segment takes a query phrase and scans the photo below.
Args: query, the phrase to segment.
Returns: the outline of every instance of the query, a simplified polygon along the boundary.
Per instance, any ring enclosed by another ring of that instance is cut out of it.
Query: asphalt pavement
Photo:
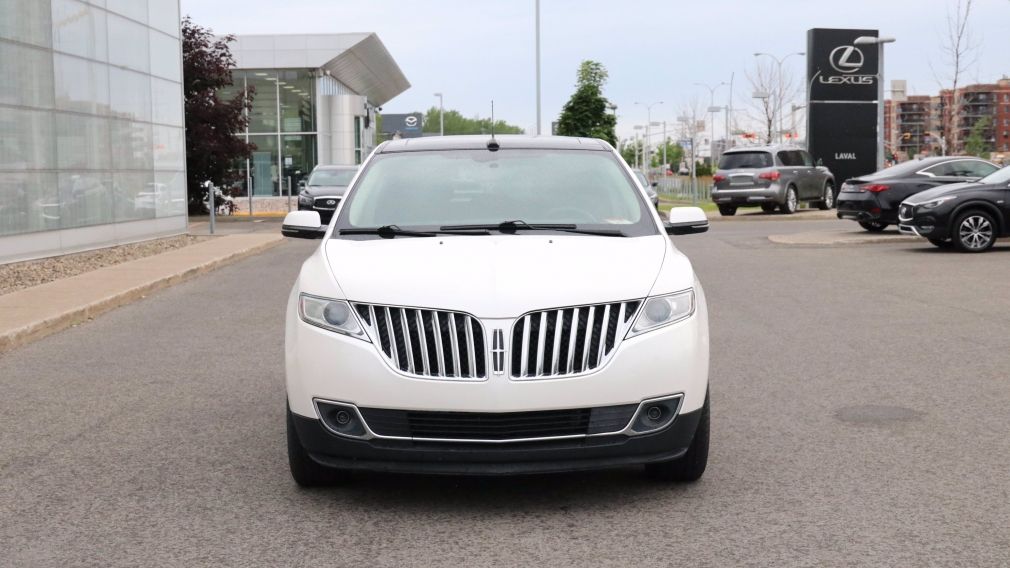
[[[360,474],[345,486],[310,491],[298,489],[288,475],[284,442],[283,305],[300,263],[317,243],[293,241],[0,357],[0,565],[5,566],[815,566],[1006,566],[1010,560],[1010,391],[1007,323],[1010,319],[1010,244],[999,244],[991,254],[963,255],[908,242],[842,247],[792,247],[770,243],[767,235],[849,227],[834,221],[713,223],[710,233],[674,238],[694,262],[708,294],[712,339],[712,451],[706,476],[693,486],[648,482],[637,468],[592,473],[493,479]]]

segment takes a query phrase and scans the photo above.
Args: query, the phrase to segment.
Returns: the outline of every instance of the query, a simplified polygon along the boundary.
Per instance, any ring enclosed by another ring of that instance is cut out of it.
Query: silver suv
[[[720,213],[725,216],[734,215],[738,207],[759,206],[768,214],[778,208],[789,215],[796,211],[800,202],[810,202],[825,210],[833,207],[836,195],[834,177],[827,168],[815,165],[812,157],[806,150],[794,147],[772,146],[762,146],[729,150],[723,154],[713,179],[712,199],[718,206]]]

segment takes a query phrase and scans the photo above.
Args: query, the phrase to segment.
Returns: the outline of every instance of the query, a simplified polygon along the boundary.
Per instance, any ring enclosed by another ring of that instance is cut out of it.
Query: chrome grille
[[[314,208],[320,210],[334,210],[339,204],[341,198],[333,196],[323,196],[314,198],[313,205]]]
[[[418,376],[465,380],[480,380],[486,377],[484,332],[479,320],[467,314],[456,312],[358,303],[353,303],[354,307],[362,322],[369,337],[392,366],[402,372]]]
[[[518,379],[530,379],[574,375],[594,370],[607,362],[627,332],[641,301],[632,301],[574,307],[532,312],[518,319],[513,327],[511,342],[511,377]]]

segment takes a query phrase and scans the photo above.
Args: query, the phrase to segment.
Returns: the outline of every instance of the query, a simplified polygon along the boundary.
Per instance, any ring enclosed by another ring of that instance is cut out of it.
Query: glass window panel
[[[152,128],[151,124],[117,120],[109,121],[110,127],[111,151],[114,169],[121,170],[147,170],[153,168],[153,143]]]
[[[179,40],[149,29],[150,47],[150,68],[152,74],[181,83],[181,44]]]
[[[53,65],[51,53],[40,49],[13,44],[0,42],[0,103],[5,104],[43,108],[53,108]]]
[[[144,26],[117,16],[108,15],[108,32],[109,62],[115,64],[146,72],[150,69],[149,51],[150,45],[149,30]]]
[[[109,86],[108,65],[93,62],[70,56],[54,54],[55,106],[59,109],[94,114],[106,115],[109,111]]]
[[[151,85],[153,104],[153,111],[152,122],[179,126],[183,126],[183,97],[181,84],[155,78],[151,78]]]
[[[59,228],[60,212],[56,188],[56,174],[33,172],[8,172],[0,176],[0,236],[20,234]]]
[[[75,0],[54,0],[52,4],[53,8],[52,24],[53,48],[58,51],[102,61],[107,61],[107,51],[106,12]]]
[[[280,117],[282,132],[311,132],[315,131],[314,79],[311,72],[307,70],[290,70],[281,72],[280,76],[282,84],[280,90]]]
[[[156,192],[153,172],[118,172],[113,174],[113,185],[115,220],[117,222],[131,221],[155,218],[156,210]]]
[[[149,76],[110,66],[109,70],[110,80],[110,99],[111,107],[115,115],[124,118],[135,120],[150,121],[151,117],[151,80]]]
[[[316,135],[288,135],[282,137],[282,148],[284,195],[287,195],[288,179],[291,178],[292,195],[297,194],[299,183],[308,176],[316,165]]]
[[[180,29],[180,23],[179,4],[178,0],[148,0],[148,20],[151,27],[158,29],[175,37],[179,37]]]
[[[155,172],[155,187],[157,192],[156,207],[156,216],[160,218],[183,215],[187,213],[187,203],[186,178],[184,172]]]
[[[113,214],[115,196],[113,188],[111,174],[107,172],[65,172],[58,175],[59,204],[59,223],[61,228],[73,228],[110,223],[114,221]]]
[[[257,149],[253,151],[250,161],[250,171],[254,196],[264,196],[279,195],[279,184],[277,135],[249,135],[250,143],[255,144]]]
[[[108,119],[63,113],[55,115],[57,160],[59,169],[110,169],[111,165],[109,146],[109,128]]]
[[[276,74],[271,71],[254,71],[246,71],[247,85],[255,90],[250,116],[249,127],[249,132],[278,132],[277,102],[277,95]]]
[[[47,112],[0,107],[0,169],[9,170],[32,169],[53,169],[56,163],[55,152],[55,138],[53,134],[53,116]]]
[[[163,126],[153,126],[154,145],[153,156],[153,167],[157,170],[176,170],[181,171],[185,169],[185,141],[183,129],[179,128]]]
[[[143,0],[106,0],[106,6],[108,10],[123,15],[146,25],[148,21],[148,3]]]
[[[0,20],[0,38],[3,38],[44,47],[51,47],[51,41],[50,7],[49,3],[36,0],[0,0],[0,12],[3,16]]]

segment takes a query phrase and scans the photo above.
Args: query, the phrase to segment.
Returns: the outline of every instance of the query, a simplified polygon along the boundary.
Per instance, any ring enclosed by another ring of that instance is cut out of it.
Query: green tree
[[[640,154],[643,150],[643,145],[641,140],[636,140],[632,139],[625,142],[622,146],[620,152],[625,161],[631,166],[635,168],[636,158],[636,153]]]
[[[965,152],[969,155],[981,157],[988,159],[990,150],[988,141],[985,137],[986,132],[991,123],[991,117],[983,117],[975,122],[970,131],[969,135],[965,141]]]
[[[565,105],[559,118],[557,131],[558,135],[598,138],[608,141],[612,145],[616,145],[616,119],[612,114],[607,112],[608,101],[601,93],[608,77],[606,69],[598,62],[586,60],[582,62],[577,73],[576,91]]]
[[[464,117],[459,111],[446,109],[444,113],[444,135],[487,134],[491,134],[491,119],[477,116],[470,118]],[[423,121],[422,132],[429,133],[440,133],[439,108],[434,106],[425,111]],[[499,119],[494,122],[494,134],[523,134],[523,129]]]
[[[665,143],[666,147],[666,160],[673,170],[677,170],[679,165],[683,158],[684,154],[683,148],[668,137]],[[655,149],[655,153],[652,159],[652,167],[659,167],[663,162],[663,145],[661,142]]]
[[[185,100],[187,182],[190,213],[206,213],[204,202],[208,192],[202,185],[207,179],[219,187],[231,186],[239,177],[232,166],[238,161],[247,159],[256,147],[237,135],[245,130],[248,120],[246,111],[251,109],[253,90],[234,89],[231,71],[235,63],[228,46],[233,36],[216,38],[211,30],[197,25],[187,16],[182,21],[183,89]]]

